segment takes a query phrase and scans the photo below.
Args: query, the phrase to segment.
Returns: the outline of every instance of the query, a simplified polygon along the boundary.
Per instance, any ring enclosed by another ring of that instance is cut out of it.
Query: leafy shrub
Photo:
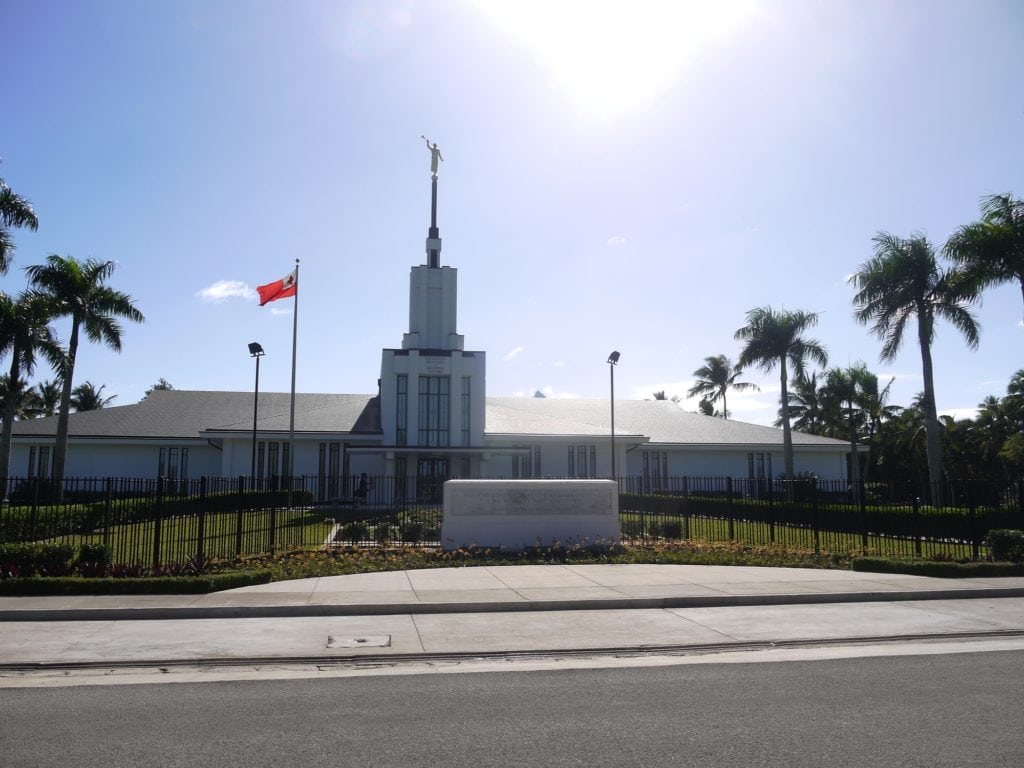
[[[990,550],[991,559],[995,561],[1004,561],[1017,563],[1024,562],[1024,531],[1011,529],[995,529],[989,531],[984,539],[984,543]]]
[[[369,538],[369,530],[367,524],[361,521],[354,521],[346,524],[342,526],[336,538],[337,541],[361,542]]]
[[[71,561],[76,552],[75,546],[68,544],[42,543],[0,543],[0,578],[40,575],[52,576],[68,574],[71,569]]]
[[[395,540],[398,536],[398,530],[391,524],[386,522],[376,525],[374,532],[374,540],[381,545]]]
[[[402,524],[400,530],[401,540],[404,542],[415,543],[424,540],[424,526],[422,522],[411,521]]]
[[[665,539],[672,539],[679,540],[682,536],[682,523],[678,520],[665,520],[658,525],[658,530],[661,537]]]

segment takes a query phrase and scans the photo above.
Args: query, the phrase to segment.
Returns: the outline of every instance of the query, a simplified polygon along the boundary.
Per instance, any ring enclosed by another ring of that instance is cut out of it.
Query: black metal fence
[[[323,478],[307,477],[263,479],[206,477],[186,480],[120,478],[67,480],[58,488],[49,480],[10,480],[7,499],[0,511],[0,542],[54,542],[105,545],[114,562],[160,566],[206,558],[234,558],[292,549],[340,545],[368,546],[401,544],[439,546],[441,535],[441,483],[416,483],[412,478],[364,477],[332,479],[342,497],[328,502],[316,502]],[[1000,483],[966,481],[949,483],[943,494],[946,505],[940,508],[924,505],[912,484],[857,484],[812,480],[781,481],[722,477],[676,477],[660,479],[625,477],[619,479],[621,529],[626,540],[679,540],[736,541],[751,545],[785,546],[831,552],[866,552],[889,556],[916,556],[978,559],[985,556],[983,543],[986,532],[998,528],[1024,528],[1024,481]]]

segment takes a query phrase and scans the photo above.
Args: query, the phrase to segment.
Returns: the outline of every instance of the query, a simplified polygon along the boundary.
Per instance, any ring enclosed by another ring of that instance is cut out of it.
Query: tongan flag
[[[297,271],[293,271],[284,278],[262,286],[257,286],[257,290],[260,298],[260,307],[272,301],[295,296],[297,288]]]

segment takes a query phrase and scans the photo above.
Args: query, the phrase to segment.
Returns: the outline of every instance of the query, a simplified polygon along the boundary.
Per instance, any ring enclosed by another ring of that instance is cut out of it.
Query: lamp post
[[[616,480],[615,432],[614,409],[614,373],[615,367],[621,357],[619,351],[612,351],[607,360],[610,372],[610,397],[611,419],[611,479]]]
[[[261,345],[256,342],[248,343],[249,354],[256,360],[254,394],[253,428],[252,439],[252,454],[251,465],[250,484],[255,483],[256,468],[257,429],[258,411],[259,375],[260,359],[265,353]]]

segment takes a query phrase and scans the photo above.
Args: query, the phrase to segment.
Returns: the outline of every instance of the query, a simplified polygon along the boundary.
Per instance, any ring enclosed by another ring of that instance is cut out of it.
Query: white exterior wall
[[[73,440],[69,445],[65,470],[65,476],[69,478],[84,477],[157,477],[159,464],[159,452],[161,448],[188,448],[187,477],[221,476],[221,453],[204,441],[173,440],[161,441],[87,441],[78,442]],[[11,477],[22,477],[27,476],[30,446],[38,447],[45,446],[50,447],[50,460],[52,469],[53,440],[20,441],[12,446]]]
[[[483,445],[486,407],[486,354],[480,351],[466,352],[454,350],[447,354],[425,354],[420,350],[397,351],[388,349],[383,351],[380,381],[381,405],[381,422],[384,445],[397,446],[397,380],[399,375],[407,375],[406,432],[406,447],[418,446],[418,434],[419,376],[449,376],[449,446],[454,447],[462,446],[462,377],[470,377],[470,438],[468,446],[478,447]]]
[[[763,453],[771,456],[771,477],[776,478],[784,472],[784,456],[781,448],[759,449],[755,447],[729,448],[679,448],[647,444],[629,453],[628,475],[642,476],[642,452],[668,452],[668,473],[670,477],[747,477],[749,473],[748,453]],[[825,480],[846,480],[845,451],[833,449],[827,450],[796,447],[794,454],[794,464],[796,473],[812,473]]]

